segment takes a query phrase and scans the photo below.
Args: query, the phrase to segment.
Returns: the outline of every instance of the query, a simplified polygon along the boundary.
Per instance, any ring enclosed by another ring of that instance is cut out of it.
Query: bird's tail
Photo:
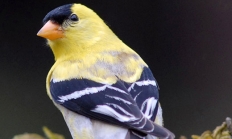
[[[145,137],[147,136],[144,134],[145,135],[141,134],[141,135],[131,130],[129,130],[128,133],[130,135],[126,136],[129,137],[126,139],[147,139]]]
[[[174,139],[175,137],[175,135],[167,129],[149,120],[145,118],[144,117],[143,126],[141,127],[137,127],[137,130],[136,128],[132,129],[132,135],[131,133],[132,137],[135,136],[133,135],[140,137],[144,137],[148,134],[159,138],[162,139]],[[140,138],[136,138],[135,139],[138,139]],[[134,139],[134,138],[132,138],[130,139]],[[142,138],[141,138],[140,139],[144,139]]]
[[[131,130],[129,130],[128,134],[129,134],[126,139],[157,139],[159,138],[156,136],[154,136],[150,134],[145,134],[141,133],[143,134],[137,133],[135,130],[135,132]],[[167,137],[159,137],[161,139],[163,138],[168,139],[174,139],[175,137],[169,130],[170,134],[170,136],[168,133]]]

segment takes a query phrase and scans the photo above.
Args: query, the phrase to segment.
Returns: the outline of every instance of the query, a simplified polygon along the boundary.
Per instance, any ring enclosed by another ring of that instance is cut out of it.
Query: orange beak
[[[37,34],[37,36],[39,36],[47,39],[52,40],[58,39],[63,37],[64,35],[63,31],[60,25],[57,24],[52,22],[52,21],[49,20],[39,31]]]

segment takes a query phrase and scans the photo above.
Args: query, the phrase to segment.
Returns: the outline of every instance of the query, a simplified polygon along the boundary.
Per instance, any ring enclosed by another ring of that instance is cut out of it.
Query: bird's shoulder
[[[49,80],[53,79],[58,81],[69,80],[74,78],[78,79],[82,79],[83,78],[92,80],[97,82],[104,83],[116,83],[118,79],[120,79],[126,82],[128,82],[132,83],[139,79],[142,73],[144,67],[147,67],[146,63],[144,62],[138,54],[131,52],[120,51],[112,50],[106,50],[108,51],[104,51],[96,53],[91,53],[89,54],[84,57],[75,57],[75,56],[62,61],[56,61],[56,62],[51,69],[48,75]]]

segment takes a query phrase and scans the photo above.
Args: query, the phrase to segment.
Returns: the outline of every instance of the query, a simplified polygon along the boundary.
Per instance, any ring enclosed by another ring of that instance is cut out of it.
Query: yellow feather
[[[83,78],[106,84],[112,84],[117,82],[118,78],[126,82],[132,83],[139,79],[142,73],[143,67],[147,66],[145,62],[141,59],[139,55],[121,41],[110,29],[97,14],[90,9],[80,4],[74,4],[70,10],[77,15],[79,19],[78,23],[64,29],[64,37],[53,41],[48,40],[48,44],[49,44],[54,54],[56,62],[51,69],[47,77],[47,90],[49,93],[49,83],[52,78],[57,81],[68,80],[75,78],[79,79]]]

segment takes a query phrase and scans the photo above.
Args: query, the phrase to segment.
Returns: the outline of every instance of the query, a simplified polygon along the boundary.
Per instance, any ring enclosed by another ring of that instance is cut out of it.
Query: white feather
[[[135,84],[139,86],[145,86],[150,85],[157,86],[156,81],[152,80],[143,80],[145,81],[141,81],[135,82],[132,84],[131,85],[128,89],[129,93],[131,90],[132,89],[133,89]]]
[[[153,97],[146,99],[143,103],[141,107],[141,111],[144,111],[145,108],[145,110],[144,114],[146,118],[150,119],[152,117],[155,107],[157,103],[157,100]],[[146,109],[145,107],[146,104]]]
[[[94,87],[86,88],[82,90],[73,92],[73,93],[67,95],[61,96],[59,96],[59,99],[61,99],[57,101],[62,102],[64,102],[70,100],[79,98],[85,95],[87,95],[97,93],[103,91],[107,88],[117,91],[121,93],[127,94],[126,92],[118,88],[110,86],[111,85],[105,85],[98,87]]]
[[[111,104],[107,103],[109,104],[107,105],[97,105],[95,109],[91,110],[91,111],[102,114],[115,118],[120,121],[123,122],[128,122],[133,121],[138,119],[133,115],[131,114],[121,107],[115,104]],[[124,113],[124,115],[121,114],[116,111],[116,110],[109,106],[107,106],[109,105],[113,105],[116,108],[120,110],[120,111]]]
[[[132,104],[132,103],[126,100],[119,97],[114,96],[106,95],[106,97],[112,98],[116,100],[121,101],[127,104]]]

